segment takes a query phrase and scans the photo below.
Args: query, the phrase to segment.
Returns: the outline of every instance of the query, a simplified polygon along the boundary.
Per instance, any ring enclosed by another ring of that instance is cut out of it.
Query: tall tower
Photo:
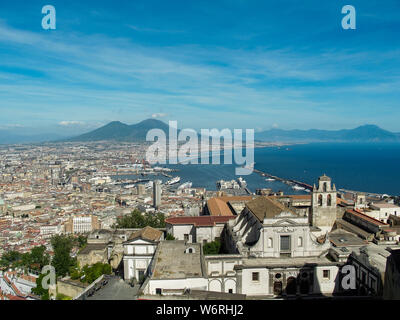
[[[161,203],[161,191],[162,193],[161,186],[161,181],[159,180],[155,180],[153,184],[153,205],[157,210]]]
[[[319,177],[318,182],[318,189],[314,185],[312,193],[312,203],[310,219],[312,226],[318,227],[325,231],[330,231],[335,222],[337,215],[337,204],[336,200],[337,194],[335,185],[331,186],[331,178],[325,175]]]
[[[367,206],[366,195],[363,193],[357,193],[355,198],[354,205],[355,209],[366,208]]]

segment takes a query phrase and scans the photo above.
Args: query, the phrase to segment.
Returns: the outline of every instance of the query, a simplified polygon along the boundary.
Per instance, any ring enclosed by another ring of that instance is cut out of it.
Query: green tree
[[[22,259],[22,254],[16,251],[10,251],[3,254],[0,260],[0,266],[4,268],[14,267],[14,266],[18,265],[19,261],[20,263]]]
[[[142,213],[136,209],[130,214],[117,219],[116,228],[143,228],[149,226],[156,228],[161,228],[165,227],[165,219],[163,213]]]
[[[49,264],[50,260],[49,254],[47,253],[46,252],[46,247],[42,245],[42,246],[35,247],[31,250],[30,257],[30,267],[37,270],[41,270],[44,266]]]
[[[36,287],[31,289],[31,292],[36,295],[41,297],[42,300],[49,300],[49,290],[42,287],[42,282],[43,278],[47,275],[43,274],[40,274],[38,278],[36,280]]]
[[[168,233],[166,237],[166,240],[175,240],[175,237],[172,235]]]
[[[215,241],[207,243],[203,245],[203,252],[205,255],[218,254],[220,253],[221,245],[220,241],[216,240]]]
[[[76,262],[71,256],[71,251],[74,245],[74,241],[71,237],[63,235],[55,235],[51,240],[51,244],[53,248],[54,254],[53,258],[52,263],[56,271],[57,276],[66,276],[71,266],[75,266]]]
[[[93,282],[102,275],[107,274],[107,275],[111,274],[112,270],[111,265],[107,264],[99,263],[97,263],[91,266],[86,265],[83,267],[79,277],[81,280],[81,282],[88,283],[90,283],[89,284]]]

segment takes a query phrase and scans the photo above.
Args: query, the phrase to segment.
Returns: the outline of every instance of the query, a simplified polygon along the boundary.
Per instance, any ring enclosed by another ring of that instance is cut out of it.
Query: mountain
[[[32,143],[36,143],[52,141],[56,139],[62,139],[66,137],[66,135],[57,134],[53,133],[33,134],[21,134],[6,130],[0,130],[0,144],[15,144]]]
[[[308,130],[291,130],[273,129],[261,132],[255,134],[255,140],[269,142],[349,142],[400,142],[400,134],[391,132],[383,129],[375,125],[364,125],[353,129],[345,129],[333,131],[334,130],[318,130],[314,129]]]
[[[167,137],[168,135],[169,126],[163,122],[159,120],[155,119],[147,119],[137,124],[129,125],[123,123],[119,121],[115,121],[111,122],[104,126],[90,132],[65,140],[66,141],[77,141],[81,142],[96,141],[108,140],[125,141],[145,141],[146,139],[147,132],[152,129],[159,129],[163,130],[166,134]]]
[[[0,144],[36,143],[52,141],[63,142],[85,142],[110,140],[130,142],[142,142],[146,140],[147,132],[152,129],[160,129],[164,131],[168,139],[169,126],[165,123],[156,119],[148,119],[136,124],[128,125],[118,121],[113,121],[102,127],[84,134],[70,138],[65,138],[69,135],[60,133],[54,134],[33,134],[21,133],[14,131],[0,130]],[[400,133],[394,133],[383,129],[375,125],[364,125],[353,129],[334,130],[318,130],[314,129],[308,130],[291,130],[273,129],[261,132],[255,133],[255,140],[266,142],[290,142],[294,143],[299,142],[305,143],[312,142],[400,142]]]
[[[391,132],[383,129],[375,125],[365,125],[352,129],[346,129],[333,131],[327,130],[318,130],[314,129],[308,130],[291,130],[273,129],[261,132],[255,134],[255,141],[274,142],[400,142],[400,134]],[[118,121],[111,122],[104,126],[88,133],[69,139],[67,141],[80,141],[84,142],[89,141],[111,140],[122,141],[145,141],[147,132],[151,129],[160,129],[164,131],[168,137],[169,126],[165,123],[159,120],[153,119],[149,119],[136,124],[128,125]]]

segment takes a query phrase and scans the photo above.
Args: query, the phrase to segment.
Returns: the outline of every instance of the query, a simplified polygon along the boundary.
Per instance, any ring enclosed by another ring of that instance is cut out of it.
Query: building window
[[[268,238],[268,248],[272,248],[273,246],[273,239],[272,238]]]
[[[318,205],[321,206],[322,206],[322,195],[319,195],[318,198]]]
[[[303,238],[302,237],[298,237],[298,247],[302,247],[303,245]]]
[[[229,289],[228,291],[231,295],[233,293],[233,289]]]
[[[371,279],[371,285],[370,287],[372,292],[375,293],[377,288],[376,287],[376,280],[372,278]]]
[[[323,270],[323,278],[328,279],[330,279],[330,270]]]
[[[332,201],[330,193],[327,197],[327,206],[331,206],[332,205]]]
[[[189,234],[184,234],[184,240],[187,241],[189,240]]]
[[[280,239],[280,243],[281,245],[280,250],[284,252],[287,252],[291,250],[290,241],[290,236],[281,236]]]
[[[361,273],[362,277],[361,275],[362,281],[362,283],[366,284],[366,274],[363,270]]]
[[[186,249],[185,252],[186,253],[194,253],[195,252],[194,248],[190,247]]]
[[[259,272],[253,272],[252,275],[252,281],[259,281]]]
[[[160,288],[156,288],[156,293],[157,295],[161,295],[162,293],[162,289]]]

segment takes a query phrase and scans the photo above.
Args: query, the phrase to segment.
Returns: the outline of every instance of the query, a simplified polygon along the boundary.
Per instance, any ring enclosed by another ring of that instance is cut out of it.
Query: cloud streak
[[[311,52],[309,50],[289,47],[280,49],[258,48],[251,50],[213,46],[177,45],[169,47],[139,45],[126,38],[114,38],[103,35],[67,34],[57,32],[50,35],[16,29],[2,22],[0,26],[0,44],[11,48],[0,54],[0,107],[3,111],[4,122],[16,116],[25,121],[34,118],[36,122],[57,123],[63,126],[77,125],[89,121],[101,121],[117,116],[113,110],[119,110],[118,115],[133,123],[148,117],[149,110],[167,110],[167,113],[153,113],[151,117],[158,118],[172,117],[190,126],[225,126],[269,127],[278,122],[282,127],[293,125],[297,122],[316,121],[320,117],[325,119],[326,108],[336,108],[338,112],[345,111],[351,114],[350,106],[354,105],[355,97],[349,98],[352,94],[362,95],[364,101],[373,94],[383,96],[389,94],[395,95],[398,90],[398,71],[390,68],[392,63],[400,64],[398,50],[389,51],[383,54],[378,51],[322,50]],[[2,65],[25,69],[27,65],[40,76],[35,77],[28,71],[24,74],[3,71]],[[80,121],[65,120],[71,111],[80,115]],[[132,30],[157,33],[156,29],[144,29],[131,25]],[[378,72],[370,72],[375,68],[374,63],[379,63]],[[345,95],[339,101],[337,95]]]

